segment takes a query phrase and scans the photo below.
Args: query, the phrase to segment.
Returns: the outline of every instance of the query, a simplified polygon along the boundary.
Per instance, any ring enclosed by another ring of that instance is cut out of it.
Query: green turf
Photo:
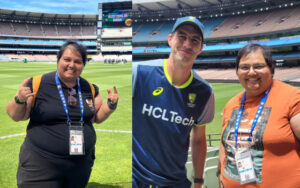
[[[243,90],[242,86],[238,83],[211,83],[215,96],[215,115],[213,121],[206,126],[206,132],[207,134],[214,133],[221,133],[222,121],[222,115],[223,109],[226,103],[234,96]],[[218,146],[220,145],[220,141],[213,141],[211,146]],[[221,135],[216,135],[211,137],[211,138],[215,139],[219,139]],[[209,142],[208,145],[209,147]]]
[[[88,188],[104,187],[131,187],[131,133],[97,132],[96,157]],[[123,65],[105,65],[102,63],[91,63],[86,65],[84,70],[82,76],[98,86],[102,97],[106,100],[107,93],[106,89],[116,85],[119,94],[119,98],[118,108],[114,114],[107,120],[101,124],[94,124],[95,129],[101,129],[122,130],[131,131],[131,86],[131,63]],[[28,77],[56,70],[56,64],[38,63],[4,62],[0,62],[0,98],[0,111],[1,127],[0,136],[6,136],[24,132],[28,121],[18,122],[14,122],[6,115],[5,107],[9,100],[15,95],[20,84]],[[24,139],[24,136],[9,138],[0,140],[0,188],[9,188],[16,187],[16,173],[18,161],[19,149]]]

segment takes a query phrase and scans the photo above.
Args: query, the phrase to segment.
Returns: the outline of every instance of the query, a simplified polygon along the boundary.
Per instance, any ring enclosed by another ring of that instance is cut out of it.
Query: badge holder
[[[85,154],[84,141],[83,127],[82,125],[76,126],[70,124],[72,123],[69,123],[69,136],[70,134],[69,143],[69,154],[72,155],[83,155]]]
[[[251,153],[249,150],[245,150],[247,151],[239,152],[237,151],[235,156],[237,169],[240,177],[240,183],[243,184],[251,183],[256,181],[256,177],[254,169],[253,162],[251,155]]]

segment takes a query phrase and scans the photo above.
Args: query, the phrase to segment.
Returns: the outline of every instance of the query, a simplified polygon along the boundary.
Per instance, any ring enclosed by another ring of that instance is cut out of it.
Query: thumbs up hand
[[[28,86],[27,88],[28,83],[29,83],[31,78],[27,78],[27,80],[26,78],[20,86],[18,90],[17,95],[20,101],[23,102],[27,101],[28,98],[33,96],[34,94]]]

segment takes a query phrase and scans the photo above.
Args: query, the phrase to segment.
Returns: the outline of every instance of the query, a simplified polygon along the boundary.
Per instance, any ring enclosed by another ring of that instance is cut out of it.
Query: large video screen
[[[132,25],[132,14],[131,10],[103,10],[102,22],[102,27],[104,28],[108,28],[131,27]]]

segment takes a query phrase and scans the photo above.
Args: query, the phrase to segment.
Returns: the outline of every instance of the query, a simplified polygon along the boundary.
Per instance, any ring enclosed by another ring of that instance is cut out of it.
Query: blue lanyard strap
[[[67,122],[70,126],[71,123],[71,120],[69,116],[68,106],[62,89],[61,83],[58,77],[58,72],[56,72],[55,77],[57,87],[59,94],[60,97],[63,104],[63,107],[67,117]],[[81,117],[80,122],[82,126],[83,124],[83,119],[84,109],[82,97],[81,89],[79,80],[81,79],[77,78],[78,91],[80,107],[80,111]]]
[[[272,82],[270,86],[268,89],[264,94],[261,100],[258,108],[253,121],[250,133],[249,134],[248,141],[251,141],[252,139],[252,134],[255,128],[259,118],[261,114],[264,107],[266,101],[268,97],[268,95],[272,85]],[[238,131],[240,124],[240,123],[244,109],[246,97],[246,93],[245,91],[240,105],[240,106],[235,123],[235,130],[234,134],[235,138],[235,147],[237,150],[238,135]]]

